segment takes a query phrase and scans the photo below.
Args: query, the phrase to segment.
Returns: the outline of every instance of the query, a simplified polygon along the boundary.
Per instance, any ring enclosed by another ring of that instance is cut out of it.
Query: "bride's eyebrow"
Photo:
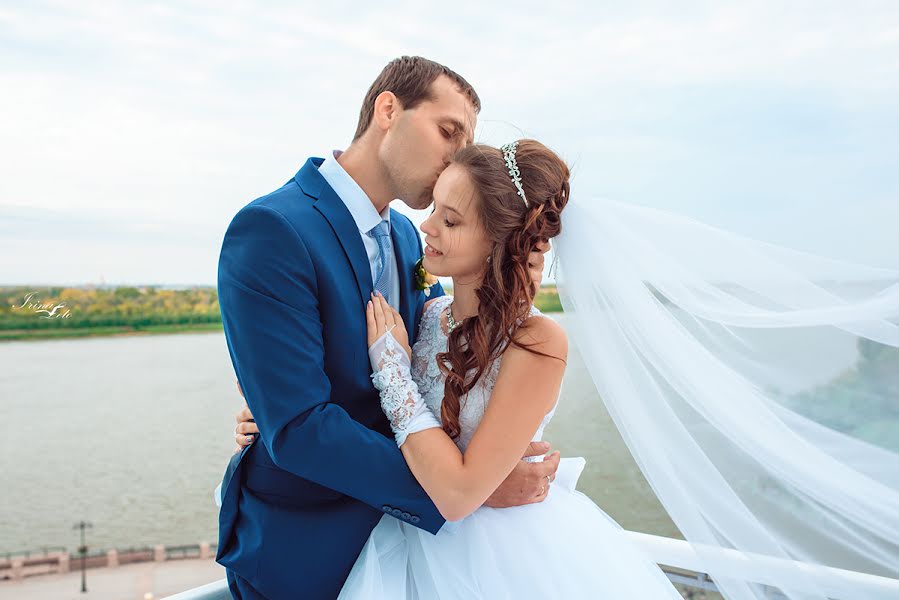
[[[447,205],[446,207],[445,205],[445,209],[453,212],[461,218],[465,217],[464,216],[461,212],[452,206]]]
[[[446,210],[453,212],[461,218],[464,218],[464,216],[458,209],[451,205],[446,203],[440,202],[434,197],[432,195],[432,204],[431,202],[432,213],[437,210],[438,206]]]

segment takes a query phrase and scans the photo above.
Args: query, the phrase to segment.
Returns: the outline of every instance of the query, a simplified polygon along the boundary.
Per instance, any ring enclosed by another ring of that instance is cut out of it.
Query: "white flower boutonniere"
[[[430,288],[439,281],[437,277],[427,272],[427,271],[423,266],[423,261],[424,255],[415,264],[413,273],[415,282],[416,290],[423,291],[426,297],[429,297],[430,293]]]

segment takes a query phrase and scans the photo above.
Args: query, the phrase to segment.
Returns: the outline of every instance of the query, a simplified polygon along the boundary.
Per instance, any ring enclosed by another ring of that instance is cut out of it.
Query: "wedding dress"
[[[339,597],[343,599],[476,599],[629,598],[678,600],[682,598],[663,572],[626,538],[621,527],[575,487],[586,461],[582,458],[563,458],[546,499],[541,503],[502,509],[482,507],[460,521],[446,523],[436,536],[385,514],[376,526],[357,560]],[[419,338],[413,348],[411,377],[429,410],[439,418],[445,380],[437,365],[436,355],[447,350],[447,337],[440,318],[453,299],[443,296],[430,303],[422,316]],[[501,365],[500,356],[461,402],[459,448],[464,452],[485,413]],[[544,417],[532,440],[539,440],[555,408]],[[543,318],[535,308],[529,318]]]

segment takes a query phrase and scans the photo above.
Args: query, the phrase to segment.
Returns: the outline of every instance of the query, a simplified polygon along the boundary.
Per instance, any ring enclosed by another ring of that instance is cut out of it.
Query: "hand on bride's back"
[[[258,428],[247,404],[245,403],[244,407],[235,415],[236,425],[234,433],[237,446],[235,452],[240,452],[243,448],[252,444],[259,432]],[[240,385],[238,381],[237,387],[242,396],[244,396]]]
[[[550,488],[550,484],[555,478],[560,461],[560,453],[556,451],[549,455],[541,462],[528,462],[523,460],[519,461],[514,469],[486,501],[483,506],[494,508],[506,508],[541,502],[546,499]],[[528,457],[545,455],[550,449],[550,444],[546,442],[531,442],[524,456]]]

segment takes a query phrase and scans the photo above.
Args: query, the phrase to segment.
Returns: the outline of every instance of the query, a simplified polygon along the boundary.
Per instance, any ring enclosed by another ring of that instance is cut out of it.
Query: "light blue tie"
[[[389,223],[385,220],[383,220],[367,233],[375,238],[378,243],[379,252],[378,255],[378,274],[375,281],[375,290],[381,293],[385,300],[390,301],[389,294],[392,282],[390,276],[391,271],[388,267],[392,258],[392,250],[389,229]]]

